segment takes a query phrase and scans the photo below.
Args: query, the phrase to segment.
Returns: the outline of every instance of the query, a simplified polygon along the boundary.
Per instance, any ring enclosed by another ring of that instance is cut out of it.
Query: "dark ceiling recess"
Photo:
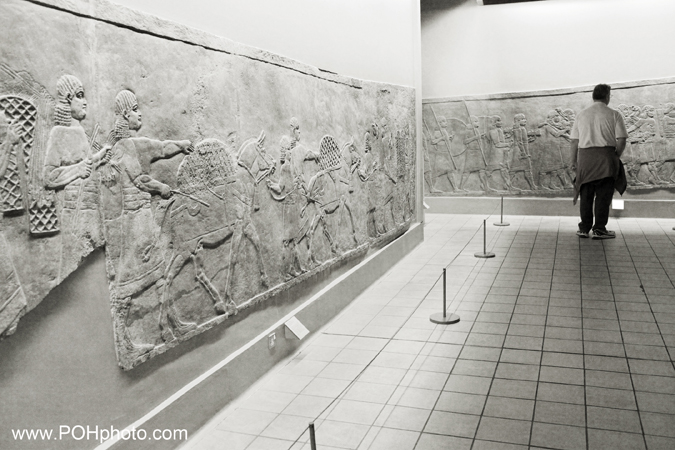
[[[482,0],[478,0],[479,5],[481,3],[484,5],[493,5],[502,4],[519,3],[524,2],[539,1],[543,1],[541,0]]]

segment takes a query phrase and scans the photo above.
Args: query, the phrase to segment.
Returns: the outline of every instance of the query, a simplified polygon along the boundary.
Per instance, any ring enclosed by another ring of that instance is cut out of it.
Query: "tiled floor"
[[[482,250],[482,217],[462,215],[427,215],[425,241],[305,345],[300,353],[282,364],[216,417],[183,447],[187,450],[309,449],[307,425],[314,420],[318,448],[371,450],[490,449],[675,449],[675,233],[673,220],[639,219],[610,220],[609,228],[617,231],[617,239],[600,241],[577,238],[575,217],[507,217],[510,227],[493,227],[494,217],[488,221],[487,246],[497,257],[479,260],[472,255]],[[441,311],[442,287],[439,276],[447,265],[448,310],[459,314],[462,320],[456,325],[433,325],[428,319],[432,313]]]

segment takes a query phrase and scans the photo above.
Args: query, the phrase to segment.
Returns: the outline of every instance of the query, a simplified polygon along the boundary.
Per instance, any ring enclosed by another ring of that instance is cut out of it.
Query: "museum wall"
[[[538,91],[609,83],[648,80],[675,76],[675,60],[669,57],[673,42],[670,32],[675,11],[675,3],[669,0],[551,0],[500,5],[478,6],[475,0],[422,0],[422,45],[423,95],[424,99],[472,95]]]
[[[311,66],[271,53],[118,7],[105,1],[9,1],[0,4],[2,25],[8,38],[0,46],[0,104],[4,120],[0,132],[0,197],[3,214],[0,218],[0,399],[0,448],[44,448],[44,442],[19,442],[12,438],[11,429],[54,429],[64,426],[126,427],[257,336],[349,270],[376,255],[412,227],[415,237],[397,251],[386,250],[389,265],[422,238],[421,228],[413,225],[419,213],[419,133],[421,100],[412,87],[381,83],[395,78],[408,86],[419,85],[419,47],[413,48],[406,66],[389,71],[392,79],[369,82]],[[275,350],[242,355],[189,395],[155,417],[192,431],[299,344],[282,339]],[[305,319],[315,328],[346,304],[368,280],[387,268],[371,266],[358,282],[333,293],[329,304]],[[419,13],[414,2],[404,2],[389,33],[389,43],[401,38],[401,26],[418,42]],[[309,39],[338,56],[355,42],[317,35]],[[96,441],[67,439],[52,441],[51,448],[94,448]],[[379,8],[361,9],[353,27],[360,30],[365,15],[375,24],[383,17]],[[132,448],[168,448],[166,443],[127,443]],[[328,17],[304,11],[304,20],[326,23]],[[348,15],[333,23],[349,29]],[[256,20],[250,9],[238,21]],[[269,23],[291,20],[280,13]],[[295,17],[301,12],[291,7],[283,13]]]
[[[610,106],[621,111],[628,129],[627,149],[622,158],[628,179],[628,189],[624,198],[632,202],[675,200],[675,176],[673,120],[675,114],[673,84],[675,61],[661,56],[669,53],[672,40],[667,36],[668,18],[675,16],[675,3],[659,0],[648,0],[643,2],[595,0],[586,1],[558,0],[501,5],[480,6],[474,1],[422,1],[423,118],[425,195],[445,197],[487,196],[570,198],[574,195],[569,149],[570,133],[577,113],[592,103],[591,92],[594,85],[601,82],[611,84],[614,89]]]

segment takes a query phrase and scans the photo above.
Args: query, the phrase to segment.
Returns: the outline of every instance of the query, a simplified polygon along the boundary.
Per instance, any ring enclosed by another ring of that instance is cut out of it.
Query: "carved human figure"
[[[289,280],[306,272],[301,260],[297,244],[299,239],[301,209],[303,205],[303,195],[302,180],[295,177],[292,169],[290,156],[291,148],[291,137],[283,136],[280,141],[279,178],[275,181],[268,178],[266,183],[274,200],[281,203],[282,225],[282,261],[285,280]]]
[[[393,193],[396,180],[386,165],[386,155],[390,150],[390,139],[386,129],[386,121],[380,124],[373,123],[364,135],[365,151],[364,163],[357,173],[361,181],[365,182],[368,195],[368,212],[367,225],[369,236],[375,237],[385,234],[388,230],[387,221],[390,217],[392,223],[395,224],[393,209]]]
[[[629,132],[629,138],[626,143],[626,148],[621,158],[625,165],[625,169],[628,183],[631,185],[641,186],[640,185],[646,186],[648,184],[638,180],[638,174],[640,170],[638,147],[631,141]],[[635,105],[620,104],[617,109],[623,117],[627,129],[633,128],[639,119],[640,112],[640,108]]]
[[[427,192],[432,193],[437,193],[442,192],[434,187],[434,180],[434,169],[433,169],[431,153],[430,151],[431,143],[429,142],[431,138],[424,134],[422,139],[423,149],[423,165],[424,163],[423,172],[423,177],[425,182],[428,189]]]
[[[99,193],[98,183],[93,174],[93,170],[110,158],[110,145],[95,152],[92,151],[93,142],[89,140],[81,124],[87,114],[87,102],[81,81],[73,75],[63,75],[57,82],[58,101],[55,113],[55,126],[51,129],[47,144],[43,176],[46,189],[55,190],[62,206],[61,213],[61,230],[69,234],[62,236],[62,261],[71,261],[76,263],[93,249],[103,243],[99,210]]]
[[[319,155],[317,152],[311,150],[303,145],[300,141],[301,133],[298,118],[292,117],[289,122],[290,134],[289,138],[291,142],[290,147],[290,158],[294,177],[301,177],[306,186],[311,177],[317,170],[307,166],[306,161],[318,161]]]
[[[487,135],[488,141],[490,145],[490,149],[488,158],[487,171],[488,177],[492,179],[494,175],[494,172],[498,171],[502,179],[502,184],[507,190],[511,189],[510,179],[508,167],[510,143],[507,140],[503,128],[502,118],[499,116],[493,116],[489,118],[491,125]]]
[[[378,206],[378,197],[379,193],[377,172],[378,173],[380,169],[378,156],[374,152],[374,143],[377,138],[378,128],[377,124],[373,123],[364,135],[364,157],[362,163],[357,171],[358,177],[365,185],[366,196],[368,201],[367,212],[367,228],[369,237],[376,237],[384,233],[383,227],[377,221],[376,213]]]
[[[440,177],[446,177],[453,191],[457,190],[454,177],[457,172],[457,168],[452,156],[450,144],[454,138],[452,131],[448,132],[448,122],[445,116],[438,116],[438,121],[439,129],[437,129],[431,139],[433,160],[433,166],[435,170],[434,178],[434,182]],[[432,185],[432,192],[441,192]]]
[[[664,174],[664,178],[670,183],[675,183],[675,103],[666,103],[663,107],[663,132],[662,134],[665,141],[662,154],[660,158],[663,165],[662,173]]]
[[[627,128],[630,143],[637,155],[637,161],[640,167],[636,178],[640,181],[655,185],[663,183],[658,174],[657,164],[658,160],[658,153],[656,149],[656,143],[660,140],[660,136],[657,122],[655,118],[655,108],[650,105],[644,106],[638,119],[632,125]]]
[[[531,156],[529,150],[529,143],[534,142],[536,133],[527,130],[527,120],[524,114],[520,113],[514,116],[514,123],[512,131],[514,140],[514,149],[511,160],[510,168],[512,190],[520,190],[514,184],[515,177],[520,173],[522,173],[528,185],[530,190],[536,189],[532,174],[532,167]]]
[[[11,154],[17,144],[19,143],[21,136],[18,129],[10,124],[9,120],[5,114],[0,112],[0,179],[4,176],[9,164]]]
[[[486,192],[493,190],[489,185],[486,172],[487,164],[486,151],[488,142],[486,134],[481,133],[479,117],[471,116],[470,119],[471,122],[467,129],[464,139],[465,151],[465,159],[464,168],[460,185],[460,190],[466,191],[465,184],[471,174],[477,174],[479,178],[481,189]]]
[[[109,272],[113,277],[117,298],[122,299],[136,296],[155,283],[160,287],[163,283],[165,263],[159,242],[161,217],[155,217],[151,205],[152,194],[168,199],[172,194],[171,187],[149,176],[150,165],[153,161],[171,157],[179,153],[189,154],[193,149],[189,140],[167,140],[163,141],[131,135],[141,130],[142,117],[135,94],[128,90],[123,90],[116,95],[114,108],[115,123],[110,140],[113,144],[111,164],[117,170],[112,183],[119,186],[116,197],[109,202],[120,214],[106,221],[106,240],[110,257]],[[185,323],[178,318],[175,310],[168,305],[161,305],[159,325],[164,336],[174,330],[185,334],[197,326],[193,323]],[[146,351],[145,347],[137,347],[139,351]]]
[[[548,111],[546,122],[540,124],[539,128],[541,135],[539,142],[540,153],[539,154],[539,184],[541,188],[548,190],[556,190],[562,188],[572,188],[571,179],[568,178],[567,173],[570,158],[567,151],[569,147],[571,124],[560,108]]]
[[[11,256],[11,249],[2,232],[0,232],[0,281],[0,318],[0,340],[11,335],[16,331],[19,320],[26,310],[27,306],[26,297]]]
[[[346,211],[347,220],[347,229],[354,245],[358,245],[351,204],[349,197],[350,183],[349,177],[350,173],[341,154],[347,152],[346,148],[355,144],[348,142],[340,153],[336,140],[331,136],[325,136],[321,139],[319,164],[321,169],[310,181],[308,188],[308,201],[315,203],[316,213],[312,220],[312,226],[309,233],[310,237],[313,236],[318,226],[322,226],[323,233],[328,241],[333,254],[339,253],[338,243],[336,237],[341,229],[336,226],[331,234],[326,218],[341,211]],[[312,250],[312,241],[310,238],[310,255],[315,254]]]
[[[394,134],[389,128],[387,118],[381,117],[376,140],[380,162],[380,198],[378,201],[379,206],[376,211],[379,217],[378,220],[382,225],[386,232],[396,226],[394,198],[397,181],[397,163]],[[391,220],[391,227],[386,225]]]

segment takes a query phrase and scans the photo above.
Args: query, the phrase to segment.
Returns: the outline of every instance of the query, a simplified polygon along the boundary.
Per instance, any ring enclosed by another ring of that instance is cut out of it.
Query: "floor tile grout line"
[[[626,350],[626,342],[623,335],[623,329],[621,326],[621,319],[619,315],[619,310],[616,305],[616,297],[614,293],[614,287],[612,284],[612,277],[609,275],[609,286],[612,291],[612,297],[614,305],[614,311],[616,314],[616,320],[619,325],[619,334],[621,337],[621,345],[623,348],[623,352],[626,358],[626,366],[628,366],[628,370],[631,386],[633,389],[633,400],[635,400],[635,410],[637,411],[638,419],[640,422],[640,430],[642,433],[642,441],[647,449],[648,448],[644,425],[642,422],[642,416],[640,413],[640,406],[638,403],[637,392],[635,389],[635,385],[628,360],[628,353]],[[605,264],[607,267],[607,271],[609,274],[609,262],[607,259],[607,252],[604,241],[602,244],[602,252],[605,257]],[[633,263],[633,267],[635,267],[635,262],[631,253],[623,233],[621,233],[621,237],[626,245],[626,249]],[[617,219],[616,224],[621,232],[621,225]],[[646,291],[645,293],[645,298],[649,304]],[[642,285],[639,273],[638,279]],[[637,268],[635,270],[637,273]]]
[[[497,371],[506,343],[506,339],[508,336],[508,331],[510,328],[515,310],[518,304],[518,298],[522,290],[522,286],[525,281],[525,279],[533,251],[536,245],[536,240],[541,224],[541,219],[540,219],[530,251],[530,255],[528,258],[528,262],[525,268],[522,281],[517,295],[516,296],[516,302],[510,316],[504,342],[501,347],[499,356],[496,363],[495,370],[491,378],[490,385],[486,394],[485,402],[483,406],[472,442],[471,450],[475,444],[479,429],[484,416],[491,390],[495,380]],[[519,228],[514,237],[513,243],[516,240],[520,227]],[[510,251],[512,246],[508,247]]]
[[[637,275],[639,280],[649,307],[656,326],[659,331],[659,334],[664,345],[665,350],[669,356],[672,367],[675,369],[675,361],[673,360],[673,356],[669,350],[668,346],[665,341],[661,327],[654,311],[647,292],[644,288],[644,284],[640,275],[636,268]],[[668,274],[663,265],[660,258],[659,258],[650,242],[647,239],[650,248],[656,257],[662,269],[667,275],[672,287],[675,289],[675,284]],[[644,235],[644,231],[641,226],[640,229]],[[673,241],[669,238],[672,244]],[[630,249],[629,252],[630,255]]]
[[[388,342],[378,352],[357,375],[340,393],[336,398],[331,401],[327,407],[322,410],[314,420],[315,421],[351,388],[358,380],[365,371],[382,352],[390,342],[394,340],[394,336],[398,333],[394,333],[391,337],[387,339]],[[441,276],[438,277],[432,286],[418,303],[414,310],[407,316],[407,320],[397,328],[399,332],[405,324],[419,308],[429,294],[441,278]],[[289,450],[298,442],[308,429],[307,427],[303,431],[290,446]],[[461,254],[474,237],[472,236],[461,250],[457,254],[453,259],[450,264]],[[367,432],[362,439],[359,444],[360,445],[365,437],[367,436],[368,432]],[[374,425],[369,425],[369,431],[373,426]],[[452,236],[456,234],[455,232]],[[421,270],[416,273],[419,273]]]
[[[447,376],[442,389],[441,390],[439,394],[439,396],[436,400],[426,421],[420,432],[417,440],[414,447],[412,448],[416,448],[422,435],[428,424],[432,414],[436,409],[436,407],[440,398],[449,379],[452,374],[453,371],[462,352],[466,345],[466,338],[464,342],[461,346],[461,348]],[[467,340],[476,322],[475,318],[471,327],[468,333],[467,334]],[[467,278],[463,284],[463,286],[467,282],[471,275],[467,275]],[[476,267],[476,265],[474,265],[471,271],[471,273],[473,273]],[[468,242],[467,240],[467,245],[474,238],[472,237]],[[472,284],[475,279],[476,278],[472,278]],[[477,272],[480,273],[480,267]],[[503,264],[503,260],[500,264],[500,265]],[[475,438],[475,432],[474,434],[474,440]],[[461,300],[459,302],[461,305]],[[477,433],[477,429],[476,427],[476,431]],[[472,444],[473,446],[473,442],[472,440]],[[427,342],[428,344],[428,339]]]
[[[581,238],[577,240],[579,251],[579,266],[580,306],[581,316],[580,320],[581,324],[582,346],[582,364],[584,375],[584,416],[586,425],[585,428],[585,433],[586,449],[589,449],[588,415],[588,397],[586,381],[586,345],[583,308],[584,304],[583,297],[584,299],[584,288],[583,277],[584,273],[583,256]]]
[[[555,264],[557,253],[557,249],[559,241],[560,227],[560,221],[558,218],[558,228],[556,234],[556,243],[553,258],[553,265],[551,271],[551,281],[549,287],[549,293],[547,303],[547,307],[544,324],[544,333],[542,338],[541,351],[539,362],[539,368],[536,387],[535,389],[534,402],[530,430],[530,434],[527,447],[532,446],[532,439],[534,430],[535,418],[537,406],[537,399],[541,377],[541,372],[542,362],[546,340],[546,330],[548,326],[548,319],[550,307],[551,292],[553,284],[553,273],[555,273]]]

